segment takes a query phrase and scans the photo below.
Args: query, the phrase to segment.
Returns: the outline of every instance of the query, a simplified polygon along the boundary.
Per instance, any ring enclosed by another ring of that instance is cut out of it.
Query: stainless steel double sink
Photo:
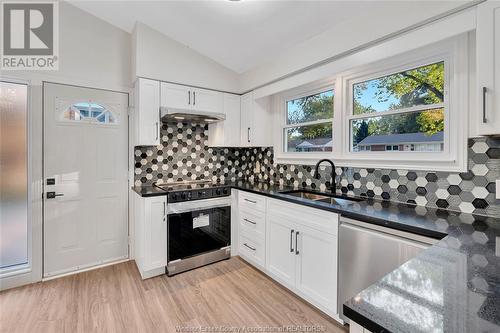
[[[290,191],[284,191],[279,193],[291,196],[310,200],[315,201],[322,202],[339,205],[348,205],[357,202],[365,200],[361,198],[355,198],[343,196],[339,196],[339,195],[321,192],[317,192],[308,190],[294,190]]]

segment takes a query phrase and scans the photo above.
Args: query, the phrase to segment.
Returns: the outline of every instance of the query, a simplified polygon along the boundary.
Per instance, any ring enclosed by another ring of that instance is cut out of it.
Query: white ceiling
[[[177,1],[163,0],[150,1],[124,0],[67,0],[76,6],[128,32],[132,31],[136,21],[142,22],[169,37],[189,47],[239,74],[255,68],[275,57],[293,51],[293,47],[328,30],[334,32],[337,24],[350,20],[359,19],[364,22],[367,18],[370,23],[362,25],[369,28],[370,24],[385,24],[377,14],[370,16],[371,12],[384,12],[384,6],[389,11],[399,7],[403,13],[408,3],[404,0],[394,1],[349,1],[327,0],[320,1],[312,0],[303,1],[291,0],[243,0],[239,1],[219,0],[196,1],[192,0]],[[428,9],[430,13],[443,7],[451,7],[455,4],[445,1],[420,1],[419,5]],[[338,34],[348,34],[350,31],[339,31]],[[332,43],[335,43],[335,35],[332,33]]]
[[[211,1],[77,1],[70,0],[72,4],[128,32],[132,32],[135,22],[139,21],[182,43],[238,73],[244,72],[257,66],[272,57],[328,29],[362,11],[365,12],[377,2],[343,1],[270,1],[246,0],[238,2],[225,0]]]

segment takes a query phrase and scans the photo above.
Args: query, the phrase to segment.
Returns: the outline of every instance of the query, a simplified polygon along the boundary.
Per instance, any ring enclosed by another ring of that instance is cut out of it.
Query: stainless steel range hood
[[[212,123],[225,120],[226,119],[225,114],[221,113],[207,112],[203,111],[191,110],[184,110],[172,109],[164,107],[160,107],[160,117],[162,122],[166,123],[173,122],[186,121],[190,121],[206,123]]]

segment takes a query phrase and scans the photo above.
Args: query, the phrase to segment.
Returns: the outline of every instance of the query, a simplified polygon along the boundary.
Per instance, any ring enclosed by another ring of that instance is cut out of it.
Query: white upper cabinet
[[[161,82],[161,106],[166,108],[178,110],[192,110],[213,113],[223,113],[223,93],[216,91],[191,87],[187,86]]]
[[[254,99],[253,92],[251,92],[241,96],[241,129],[240,138],[242,147],[263,147],[272,146],[272,119],[270,109],[270,99],[268,98]]]
[[[170,108],[175,109],[180,109],[182,110],[191,108],[192,96],[191,88],[186,86],[161,82],[161,106]]]
[[[240,97],[241,96],[227,93],[223,93],[223,112],[226,118],[224,121],[209,124],[208,141],[208,145],[212,147],[238,147],[240,144]]]
[[[134,146],[148,146],[159,145],[160,139],[160,126],[161,126],[159,117],[160,97],[160,82],[153,80],[139,78],[135,83],[135,90],[134,135]]]
[[[224,95],[223,93],[217,91],[195,88],[197,89],[192,89],[192,105],[194,110],[213,113],[223,113]]]
[[[479,115],[478,120],[478,134],[483,135],[496,135],[500,134],[500,34],[500,1],[487,1],[477,6],[477,28],[476,32],[477,48],[477,95]]]

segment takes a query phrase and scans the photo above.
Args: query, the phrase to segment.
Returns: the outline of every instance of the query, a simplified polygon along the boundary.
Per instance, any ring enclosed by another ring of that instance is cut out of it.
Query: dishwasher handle
[[[397,238],[399,242],[418,247],[418,248],[425,249],[437,242],[437,240],[430,239],[422,236],[409,234],[404,232],[400,232],[393,230],[389,228],[381,227],[375,228],[360,226],[359,225],[346,222],[341,222],[340,228],[350,229],[354,231],[361,232],[384,238],[388,240],[393,240]]]

